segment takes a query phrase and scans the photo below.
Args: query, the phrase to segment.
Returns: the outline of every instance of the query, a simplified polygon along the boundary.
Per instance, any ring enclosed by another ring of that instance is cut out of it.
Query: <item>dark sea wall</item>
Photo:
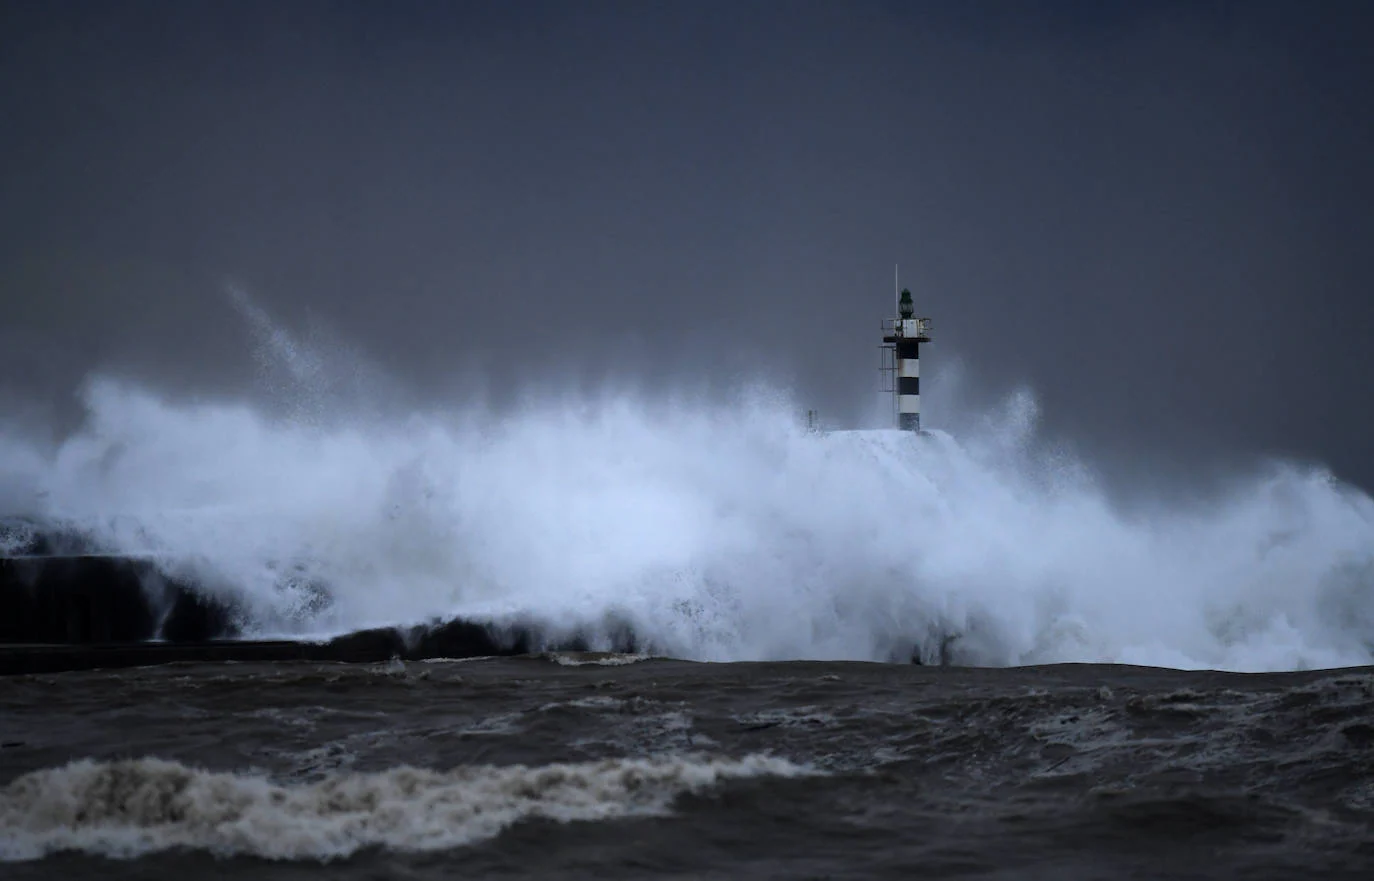
[[[151,558],[94,552],[76,536],[37,533],[16,543],[12,533],[4,546],[11,556],[0,556],[0,675],[132,666],[180,661],[295,660],[358,662],[526,654],[530,652],[604,650],[620,652],[655,652],[655,646],[644,643],[629,622],[607,619],[587,633],[550,630],[532,621],[500,624],[462,619],[434,620],[416,625],[354,632],[325,642],[244,640],[235,607],[190,584],[166,576]],[[909,658],[910,662],[948,664],[948,636],[923,649],[919,644]]]
[[[532,627],[454,620],[429,622],[425,625],[360,631],[324,642],[243,640],[231,605],[210,598],[193,585],[166,578],[151,559],[118,555],[85,553],[66,555],[25,555],[0,558],[0,675],[134,666],[181,661],[241,661],[300,660],[356,662],[521,654],[533,651],[586,648],[578,638],[551,641]],[[23,550],[55,550],[54,543],[45,540]],[[615,648],[633,650],[633,635],[628,635]]]
[[[228,607],[207,600],[191,587],[164,579],[151,560],[119,556],[83,555],[75,556],[25,556],[0,558],[0,643],[99,644],[135,642],[162,639],[177,642],[198,642],[237,635]]]

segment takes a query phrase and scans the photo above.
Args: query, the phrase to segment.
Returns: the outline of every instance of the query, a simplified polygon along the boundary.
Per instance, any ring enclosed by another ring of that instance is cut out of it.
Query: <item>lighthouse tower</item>
[[[920,432],[919,355],[919,344],[930,341],[930,318],[914,318],[914,308],[910,290],[902,289],[898,303],[898,318],[883,321],[884,372],[892,376],[892,381],[885,390],[893,393],[897,427],[904,431]]]

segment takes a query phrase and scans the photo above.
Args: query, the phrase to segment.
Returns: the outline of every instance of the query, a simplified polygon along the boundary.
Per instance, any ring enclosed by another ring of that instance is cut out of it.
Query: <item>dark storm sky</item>
[[[838,422],[856,418],[876,397],[876,324],[889,311],[894,261],[938,330],[923,366],[929,388],[957,362],[977,401],[1026,383],[1038,393],[1048,428],[1108,462],[1191,467],[1269,451],[1320,460],[1366,486],[1374,486],[1370,401],[1374,87],[1370,15],[1360,3],[895,2],[491,3],[7,3],[0,4],[0,362],[8,405],[70,415],[73,388],[93,368],[116,368],[179,391],[235,391],[253,376],[244,329],[223,294],[231,279],[293,329],[321,321],[421,396],[443,395],[478,370],[497,394],[549,375],[628,378],[663,387],[766,371]]]

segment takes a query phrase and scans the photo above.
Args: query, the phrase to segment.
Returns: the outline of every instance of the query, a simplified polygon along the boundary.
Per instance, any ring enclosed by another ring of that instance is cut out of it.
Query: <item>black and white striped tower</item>
[[[885,327],[884,343],[893,349],[895,380],[893,384],[897,414],[898,428],[905,431],[920,432],[919,347],[921,343],[930,341],[930,320],[926,318],[915,318],[912,298],[909,290],[903,289],[898,304],[898,317]]]

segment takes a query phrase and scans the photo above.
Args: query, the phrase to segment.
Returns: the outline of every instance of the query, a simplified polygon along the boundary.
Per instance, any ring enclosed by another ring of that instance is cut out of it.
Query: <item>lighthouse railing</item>
[[[903,319],[882,319],[881,330],[884,337],[928,338],[932,327],[931,319],[925,318]],[[914,334],[911,327],[906,325],[914,323]]]

